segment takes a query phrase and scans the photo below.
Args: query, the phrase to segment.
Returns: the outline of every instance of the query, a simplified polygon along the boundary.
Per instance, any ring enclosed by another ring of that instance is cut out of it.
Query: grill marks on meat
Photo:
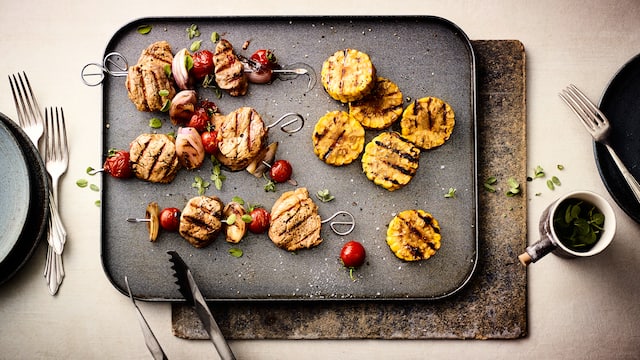
[[[239,59],[234,53],[232,44],[225,39],[221,39],[216,46],[213,58],[215,79],[218,86],[220,88],[228,91],[231,96],[240,96],[245,95],[248,89],[248,81],[244,72],[244,66]]]
[[[221,220],[223,209],[223,203],[218,197],[198,196],[189,200],[181,214],[179,230],[180,235],[196,248],[201,248],[206,246],[213,242],[222,228]]]
[[[417,171],[419,164],[420,149],[410,142],[395,132],[384,132],[377,136],[368,143],[362,157],[362,164],[363,170],[368,179],[390,191],[396,190],[404,186],[409,183]]]
[[[217,130],[218,142],[218,151],[215,156],[221,163],[234,171],[241,170],[247,167],[266,145],[268,132],[263,120],[255,109],[248,107],[242,107],[230,113],[227,116],[215,118],[215,127]]]
[[[319,215],[317,206],[310,197],[306,188],[299,188],[295,190],[283,193],[281,196],[274,204],[271,211],[271,222],[268,234],[273,243],[280,248],[290,251],[313,247],[323,242],[320,236],[321,224],[321,220]]]
[[[130,160],[133,172],[136,177],[142,180],[157,183],[170,183],[176,176],[180,166],[176,152],[176,148],[173,139],[163,134],[141,134],[130,145]]]
[[[128,96],[139,111],[157,111],[162,109],[165,102],[173,98],[176,93],[171,80],[165,71],[165,66],[171,66],[173,57],[169,43],[165,41],[160,41],[152,44],[143,50],[137,64],[129,68],[126,83],[126,87],[128,91]],[[163,96],[159,95],[161,90],[167,90],[169,95]]]

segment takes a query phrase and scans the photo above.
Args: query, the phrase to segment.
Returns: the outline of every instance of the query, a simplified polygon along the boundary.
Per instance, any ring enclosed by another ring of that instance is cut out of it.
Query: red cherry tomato
[[[291,178],[292,172],[292,166],[288,161],[284,160],[277,160],[272,164],[270,171],[270,176],[273,181],[277,183],[282,183],[287,181]]]
[[[171,231],[177,231],[179,227],[180,223],[180,218],[181,214],[180,210],[174,207],[170,207],[162,210],[160,214],[160,225],[164,230]]]
[[[186,126],[195,128],[199,133],[205,132],[207,128],[210,124],[210,118],[205,108],[198,108],[192,116],[190,120]]]
[[[265,209],[260,207],[255,207],[250,213],[251,221],[248,225],[249,229],[252,233],[258,234],[266,232],[268,230],[270,223],[270,216],[269,212]]]
[[[343,247],[341,251],[340,256],[341,260],[345,267],[350,268],[355,268],[360,266],[365,262],[366,252],[362,244],[356,241],[348,241]]]
[[[110,150],[107,158],[104,163],[103,167],[104,171],[114,177],[119,178],[128,178],[132,176],[132,171],[130,163],[130,156],[129,152],[122,150]]]
[[[269,70],[272,70],[277,67],[277,59],[275,55],[271,50],[265,49],[260,49],[253,53],[250,58],[259,64],[263,67]]]
[[[206,153],[210,155],[211,155],[217,152],[218,148],[218,143],[217,132],[214,130],[209,130],[211,131],[206,131],[201,133],[201,137],[203,146]]]
[[[192,55],[193,62],[193,66],[191,70],[192,74],[196,80],[200,80],[204,79],[207,74],[212,74],[214,69],[213,56],[213,52],[206,50],[202,50],[197,52]]]

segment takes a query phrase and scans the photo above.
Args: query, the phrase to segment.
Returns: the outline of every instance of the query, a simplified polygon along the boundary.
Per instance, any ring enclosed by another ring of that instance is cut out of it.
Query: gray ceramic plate
[[[255,107],[268,124],[287,112],[300,112],[307,120],[303,131],[290,136],[273,128],[269,135],[270,141],[279,141],[278,157],[290,160],[294,169],[294,178],[312,194],[328,188],[336,199],[330,203],[318,203],[320,215],[324,220],[340,209],[353,213],[357,223],[355,231],[347,237],[336,236],[325,226],[322,232],[324,243],[313,249],[291,253],[276,248],[266,235],[249,235],[238,245],[227,244],[222,237],[205,249],[195,249],[177,234],[163,232],[156,243],[149,243],[144,225],[126,223],[125,217],[143,217],[148,202],[157,201],[160,207],[183,207],[188,199],[198,194],[192,186],[195,176],[210,178],[211,163],[196,171],[182,171],[170,185],[151,184],[132,179],[124,181],[103,175],[102,261],[107,275],[118,289],[123,291],[126,274],[136,296],[141,299],[174,301],[182,299],[173,280],[166,250],[176,250],[192,268],[204,294],[209,299],[311,300],[320,299],[437,299],[453,294],[471,279],[477,260],[476,192],[475,66],[473,50],[465,34],[451,22],[435,17],[306,17],[232,18],[151,18],[134,21],[118,31],[108,44],[105,54],[118,50],[133,66],[143,49],[154,41],[168,40],[174,53],[202,39],[202,49],[214,49],[209,36],[215,31],[233,44],[237,52],[247,57],[260,48],[273,49],[282,65],[303,62],[309,64],[319,76],[322,62],[333,53],[344,48],[354,48],[369,53],[380,75],[392,79],[409,99],[435,95],[448,102],[456,112],[456,127],[450,140],[439,148],[422,153],[418,173],[410,184],[401,190],[390,192],[375,185],[364,176],[359,159],[350,165],[338,168],[324,164],[312,152],[311,133],[318,118],[327,112],[347,108],[329,97],[319,83],[308,93],[306,78],[274,82],[268,85],[251,85],[247,96],[234,98],[224,94],[220,99],[212,90],[199,89],[199,95],[215,102],[225,114],[243,106]],[[103,149],[124,148],[139,134],[154,131],[166,133],[175,131],[166,114],[138,112],[128,98],[123,78],[108,77],[103,84]],[[441,250],[430,260],[413,263],[399,261],[385,243],[386,226],[399,211],[415,208],[429,211],[440,221],[443,237]],[[250,203],[259,203],[270,209],[281,193],[295,188],[287,184],[279,185],[276,193],[263,191],[265,181],[243,172],[225,172],[227,178],[220,192],[211,186],[205,194],[219,196],[225,203],[238,195]],[[338,259],[341,246],[352,238],[361,241],[367,250],[367,263],[355,272],[357,281],[352,281]],[[163,119],[164,125],[158,131],[148,127],[151,117]],[[202,35],[190,40],[186,31],[194,23]],[[151,25],[152,31],[145,35],[136,32],[139,25]],[[230,248],[241,248],[244,255],[238,259],[229,254]],[[458,189],[454,200],[443,197],[450,187]],[[376,135],[376,131],[367,131],[367,141]],[[241,46],[248,41],[248,48],[244,51]]]
[[[31,257],[36,247],[46,234],[48,219],[48,183],[46,169],[38,151],[21,128],[0,112],[0,133],[6,130],[8,132],[1,135],[0,142],[6,141],[5,138],[12,137],[23,154],[15,158],[16,162],[21,161],[26,164],[27,174],[23,172],[22,166],[14,163],[3,165],[0,179],[4,177],[4,169],[9,168],[13,174],[9,179],[0,181],[3,190],[7,187],[18,187],[20,192],[25,191],[25,178],[18,178],[15,169],[17,165],[19,176],[25,176],[28,181],[26,188],[28,195],[21,194],[18,199],[14,195],[0,194],[2,205],[0,209],[0,224],[4,221],[5,216],[13,217],[13,213],[5,215],[5,206],[11,207],[15,204],[5,204],[5,196],[10,196],[19,208],[18,212],[22,214],[26,212],[25,219],[15,221],[22,224],[20,233],[17,239],[5,237],[7,232],[4,227],[20,227],[20,224],[4,224],[0,239],[9,241],[13,244],[9,252],[0,262],[0,285],[14,276]],[[12,182],[22,182],[22,184],[9,184]],[[4,161],[4,157],[0,162]]]

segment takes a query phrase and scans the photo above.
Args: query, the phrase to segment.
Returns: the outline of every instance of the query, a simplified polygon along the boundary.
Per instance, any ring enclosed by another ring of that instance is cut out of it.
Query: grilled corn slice
[[[402,135],[404,136],[422,149],[430,149],[442,145],[450,136],[453,130],[455,123],[455,115],[453,109],[441,99],[434,97],[424,97],[413,102],[404,110],[400,124]]]
[[[402,137],[396,132],[383,132],[374,138],[366,145],[364,153],[362,157],[362,164],[363,170],[368,179],[388,190],[393,191],[402,187],[408,184],[417,171],[419,164],[420,149],[407,140]]]
[[[365,128],[374,129],[385,129],[391,125],[402,115],[403,109],[403,96],[398,86],[390,80],[382,77],[378,77],[375,86],[369,95],[362,99],[349,104],[349,113],[357,119]]]
[[[324,62],[321,71],[321,79],[324,87],[328,94],[333,98],[344,103],[361,99],[371,92],[375,84],[376,74],[376,70],[370,58],[366,53],[353,49],[344,49],[336,52],[326,60]]]
[[[312,139],[314,147],[314,153],[322,160],[328,164],[337,166],[346,165],[357,159],[364,147],[365,133],[364,129],[361,124],[345,111],[332,111],[321,117],[316,124],[312,135]]]
[[[422,210],[406,210],[401,212],[393,218],[389,225],[387,232],[386,240],[392,252],[399,258],[406,261],[415,261],[427,259],[434,255],[441,245],[441,239],[440,228],[437,220],[430,214]]]

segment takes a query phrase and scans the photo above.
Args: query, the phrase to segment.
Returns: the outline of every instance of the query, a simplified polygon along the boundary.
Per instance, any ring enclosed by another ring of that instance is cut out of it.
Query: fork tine
[[[29,95],[27,98],[27,102],[29,103],[31,112],[33,115],[35,120],[42,122],[43,117],[41,112],[40,107],[33,93],[30,83],[27,76],[23,70],[22,77],[18,74],[19,78],[24,90],[25,94],[27,94],[27,89]],[[23,82],[23,78],[27,85],[26,89]]]
[[[68,153],[68,145],[66,133],[66,128],[65,119],[64,115],[63,108],[59,107],[60,113],[60,117],[58,121],[58,124],[61,129],[58,133],[59,135],[60,141],[58,142],[61,146],[60,151],[62,157],[63,157],[65,156],[63,155]],[[58,120],[58,109],[56,106],[56,117]]]
[[[570,83],[570,87],[574,93],[581,101],[584,105],[593,115],[593,117],[597,124],[608,124],[608,119],[594,103],[580,90],[574,85]]]
[[[20,89],[15,75],[11,75],[13,76],[8,76],[11,88],[18,117],[19,123],[21,127],[25,127],[27,124],[26,110],[24,100],[24,98]]]
[[[573,94],[567,89],[560,93],[561,100],[562,99],[586,127],[591,131],[595,129],[594,123],[591,121],[589,116],[577,101]]]

